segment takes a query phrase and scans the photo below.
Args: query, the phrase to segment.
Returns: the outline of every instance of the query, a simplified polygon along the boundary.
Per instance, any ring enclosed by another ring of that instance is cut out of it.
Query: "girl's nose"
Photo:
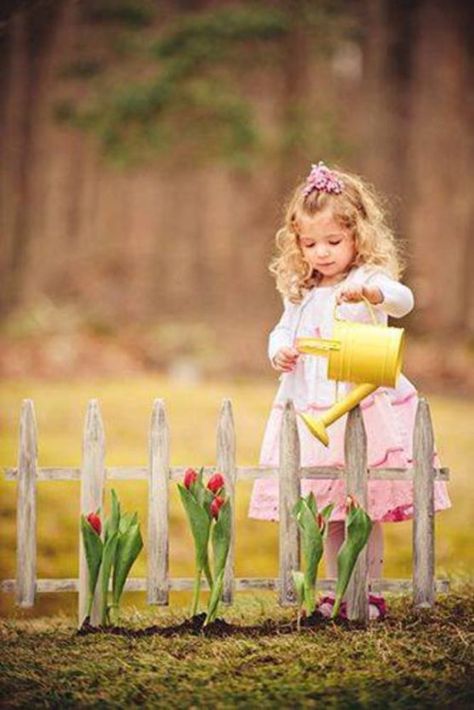
[[[328,249],[326,245],[317,245],[316,250],[317,255],[320,256],[326,256],[328,253]]]

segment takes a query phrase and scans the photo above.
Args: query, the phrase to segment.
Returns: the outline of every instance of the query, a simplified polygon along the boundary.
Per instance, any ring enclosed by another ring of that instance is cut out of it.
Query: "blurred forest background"
[[[416,310],[402,323],[409,331],[405,372],[429,395],[442,463],[452,469],[452,509],[436,517],[438,573],[450,576],[472,574],[474,555],[471,538],[474,395],[474,193],[473,2],[457,0],[91,0],[1,0],[0,11],[0,374],[4,379],[0,395],[1,465],[16,466],[20,400],[32,397],[38,412],[40,466],[79,466],[84,411],[89,397],[100,397],[107,438],[107,466],[144,465],[153,397],[165,397],[170,417],[173,465],[212,465],[215,460],[215,429],[221,397],[230,396],[235,406],[238,464],[255,464],[277,379],[266,360],[266,336],[280,315],[281,303],[267,268],[285,202],[296,184],[319,159],[362,174],[387,196],[395,230],[406,245],[408,267],[404,279],[415,290]],[[77,576],[79,491],[76,483],[42,482],[38,487],[38,578]],[[244,483],[237,504],[237,575],[277,574],[277,526],[247,519],[249,488]],[[15,577],[16,485],[0,476],[0,578]],[[411,559],[410,523],[387,526],[386,576],[410,576]],[[171,512],[171,574],[192,574],[192,546],[174,490]],[[139,510],[146,538],[147,494],[145,483],[117,484],[125,508]],[[35,612],[64,610],[64,595],[43,595]],[[0,610],[14,614],[12,595],[0,595]],[[132,575],[144,574],[146,561],[142,555]],[[71,612],[75,607],[74,595],[65,595]]]
[[[258,373],[266,371],[265,339],[280,311],[280,301],[267,267],[285,201],[294,185],[320,158],[361,173],[387,195],[397,232],[407,245],[408,269],[405,279],[415,290],[417,305],[407,324],[416,339],[410,352],[415,375],[438,385],[474,386],[470,357],[474,333],[473,148],[473,3],[455,0],[270,0],[233,2],[204,0],[3,0],[0,21],[0,186],[2,247],[0,255],[1,372],[5,375],[75,375],[92,372],[117,373],[174,367],[183,372],[215,374]]]

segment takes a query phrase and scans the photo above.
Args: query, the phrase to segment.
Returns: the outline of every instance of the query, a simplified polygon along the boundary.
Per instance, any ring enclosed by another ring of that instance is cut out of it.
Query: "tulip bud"
[[[192,484],[196,482],[198,478],[198,476],[197,472],[193,469],[192,468],[188,468],[185,472],[184,477],[184,486],[188,489],[190,488]]]
[[[221,473],[216,473],[211,476],[208,482],[207,486],[210,491],[215,494],[224,487],[225,483],[224,479]]]
[[[346,498],[345,509],[346,507],[346,514],[347,514],[354,508],[360,508],[359,504],[354,496],[350,495],[349,494]]]
[[[86,516],[86,518],[89,523],[96,533],[100,536],[101,532],[101,521],[99,516],[98,515],[94,513],[90,513],[90,514]]]
[[[218,518],[219,511],[222,506],[225,502],[224,498],[220,496],[217,496],[212,500],[210,508],[212,516],[216,519]]]

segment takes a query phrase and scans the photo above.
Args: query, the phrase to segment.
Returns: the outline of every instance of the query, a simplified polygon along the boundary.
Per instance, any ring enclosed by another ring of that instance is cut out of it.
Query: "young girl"
[[[380,200],[372,188],[359,177],[351,173],[328,169],[323,163],[313,166],[305,182],[297,187],[287,209],[284,226],[276,234],[278,253],[270,267],[284,300],[284,314],[270,335],[268,353],[273,367],[282,374],[264,436],[260,459],[261,465],[278,467],[280,430],[284,405],[289,398],[293,401],[296,411],[319,416],[352,387],[351,383],[337,383],[327,378],[328,358],[301,354],[294,348],[297,337],[332,337],[335,305],[340,317],[351,321],[372,322],[365,299],[371,304],[379,323],[387,324],[387,317],[401,318],[413,309],[412,290],[398,282],[401,270],[400,254],[392,233],[386,223]],[[412,439],[418,398],[416,388],[401,374],[395,388],[381,387],[360,403],[367,435],[368,467],[412,467]],[[408,481],[369,481],[368,512],[374,522],[369,547],[369,578],[381,578],[383,563],[383,541],[381,523],[407,520],[413,516],[412,482]],[[302,480],[302,495],[314,491],[319,510],[329,503],[335,503],[325,546],[328,577],[337,578],[337,553],[343,541],[346,491],[344,480]],[[302,466],[344,466],[344,436],[346,417],[342,417],[328,428],[330,444],[327,448],[310,433],[301,418],[297,417]],[[268,520],[278,520],[278,481],[262,478],[255,481],[250,504],[250,517]],[[442,510],[450,506],[445,483],[435,482],[435,510]],[[370,618],[384,617],[385,603],[382,597],[370,593]],[[330,595],[321,600],[320,612],[330,615],[334,597]]]

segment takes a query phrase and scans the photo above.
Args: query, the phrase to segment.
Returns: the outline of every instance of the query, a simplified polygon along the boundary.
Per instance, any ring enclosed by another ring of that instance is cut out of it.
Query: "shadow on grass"
[[[238,625],[227,622],[223,619],[218,619],[208,625],[204,625],[206,615],[202,613],[184,621],[178,624],[162,627],[155,625],[140,629],[131,629],[119,626],[91,626],[88,616],[84,621],[76,635],[82,636],[93,634],[107,634],[132,638],[140,638],[157,635],[164,637],[190,635],[222,638],[236,635],[251,638],[295,633],[298,629],[296,621],[284,622],[279,622],[272,619],[267,619],[256,625]],[[315,612],[309,617],[301,620],[301,627],[307,629],[323,628],[333,625],[341,626],[347,628],[364,628],[363,625],[343,619],[330,620]]]

